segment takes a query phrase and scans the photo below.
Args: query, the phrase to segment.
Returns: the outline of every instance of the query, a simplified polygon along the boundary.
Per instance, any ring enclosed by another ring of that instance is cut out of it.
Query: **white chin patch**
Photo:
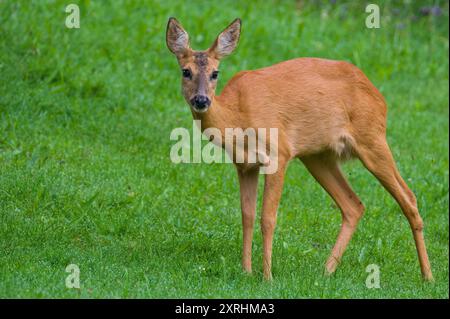
[[[193,110],[197,113],[205,113],[209,108],[209,106],[205,108],[201,109],[197,109],[195,106],[191,106]]]

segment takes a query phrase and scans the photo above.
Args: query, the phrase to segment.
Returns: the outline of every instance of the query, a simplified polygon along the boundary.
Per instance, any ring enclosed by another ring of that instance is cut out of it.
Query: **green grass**
[[[251,1],[247,3],[201,1],[16,1],[0,1],[0,297],[135,297],[324,298],[449,298],[448,112],[448,4],[445,0],[408,3],[380,0],[382,29],[365,29],[364,2]],[[171,130],[176,127],[191,128],[191,114],[180,93],[180,73],[175,59],[165,46],[165,28],[168,16],[176,16],[191,34],[193,47],[200,50],[208,47],[220,31],[237,16],[243,19],[241,42],[236,52],[221,64],[220,89],[236,71],[266,66],[303,55],[351,61],[362,69],[387,98],[389,109],[388,138],[402,174],[417,196],[425,227],[425,234],[436,283],[423,283],[410,229],[397,204],[359,162],[350,162],[344,169],[353,187],[365,204],[367,210],[336,274],[329,278],[323,276],[323,266],[339,230],[340,214],[331,200],[298,161],[289,166],[274,240],[273,267],[274,282],[262,281],[262,254],[259,222],[255,225],[253,276],[243,275],[240,266],[242,232],[237,181],[234,167],[229,164],[172,164],[169,157]],[[65,29],[65,6],[71,2],[80,4],[81,29]],[[76,263],[81,270],[81,290],[65,288],[66,265]],[[378,264],[381,270],[381,289],[367,289],[365,268],[370,264]],[[412,18],[421,5],[432,3],[444,6],[444,15]]]

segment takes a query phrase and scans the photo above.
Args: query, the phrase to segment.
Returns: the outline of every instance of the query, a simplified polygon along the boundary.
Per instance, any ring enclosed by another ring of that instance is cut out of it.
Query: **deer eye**
[[[192,74],[190,70],[188,69],[182,69],[182,74],[184,78],[188,78],[190,79],[192,78]]]
[[[213,71],[211,75],[211,79],[214,80],[216,80],[218,77],[219,71]]]

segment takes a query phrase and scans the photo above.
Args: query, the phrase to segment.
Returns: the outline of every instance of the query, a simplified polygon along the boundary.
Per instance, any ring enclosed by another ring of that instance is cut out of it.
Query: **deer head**
[[[219,61],[224,57],[232,53],[236,47],[240,36],[241,20],[236,18],[224,31],[222,31],[209,49],[202,51],[196,51],[191,49],[189,43],[189,35],[175,18],[170,18],[168,22],[166,34],[166,42],[169,49],[177,58],[181,70],[182,80],[182,92],[185,99],[195,112],[202,113],[208,110],[214,98],[219,72]]]

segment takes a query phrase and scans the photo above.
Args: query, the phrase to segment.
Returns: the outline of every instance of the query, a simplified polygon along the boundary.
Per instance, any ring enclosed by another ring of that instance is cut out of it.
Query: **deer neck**
[[[214,96],[212,103],[208,110],[204,113],[200,113],[192,112],[194,119],[201,121],[201,127],[202,133],[205,129],[212,128],[216,128],[220,130],[224,137],[225,128],[231,128],[240,127],[243,125],[238,123],[237,109],[236,104],[229,100],[221,96]]]

